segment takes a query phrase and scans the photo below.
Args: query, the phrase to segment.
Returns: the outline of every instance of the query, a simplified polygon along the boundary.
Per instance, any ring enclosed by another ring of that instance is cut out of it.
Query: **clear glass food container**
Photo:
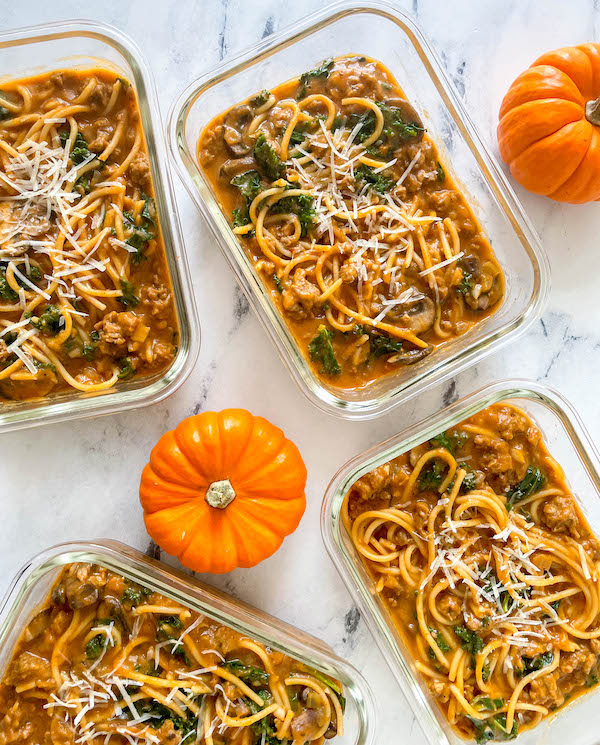
[[[199,327],[191,292],[190,277],[173,192],[155,84],[141,52],[131,40],[115,28],[91,21],[74,21],[19,29],[0,34],[0,82],[62,69],[103,67],[116,71],[130,81],[135,88],[151,167],[156,203],[173,291],[179,330],[179,344],[174,361],[169,369],[155,375],[118,383],[116,387],[96,393],[64,392],[41,399],[0,403],[0,432],[48,423],[117,412],[160,401],[179,387],[191,370],[199,350]]]
[[[34,557],[17,573],[0,607],[0,679],[11,659],[14,648],[23,630],[36,611],[45,601],[63,566],[75,562],[95,563],[153,590],[306,664],[343,683],[347,700],[344,718],[344,735],[334,741],[340,745],[372,745],[375,741],[375,718],[373,696],[368,684],[356,669],[339,657],[323,642],[265,613],[204,584],[117,541],[102,540],[90,543],[65,543],[50,548]]]
[[[463,741],[453,732],[415,667],[412,658],[395,626],[341,520],[341,508],[346,493],[358,478],[491,405],[503,401],[508,401],[524,410],[540,429],[550,454],[564,470],[567,481],[593,533],[600,537],[600,456],[577,413],[561,395],[545,385],[528,381],[508,380],[485,387],[447,407],[432,417],[412,425],[393,437],[354,458],[341,468],[328,486],[321,513],[321,530],[327,550],[343,580],[360,608],[375,639],[411,706],[430,745],[457,745]],[[597,741],[597,713],[600,702],[600,686],[574,700],[556,714],[544,720],[536,727],[517,736],[518,741],[524,745],[595,745]]]
[[[181,94],[171,110],[168,127],[169,145],[187,189],[201,211],[238,280],[301,390],[322,410],[348,418],[371,418],[473,364],[524,330],[538,317],[548,291],[548,265],[540,242],[493,156],[481,139],[433,49],[413,21],[386,2],[341,2],[313,15],[282,32],[260,42],[242,54],[202,75]],[[367,387],[354,390],[340,390],[317,379],[231,228],[196,157],[197,140],[205,125],[218,114],[255,93],[300,75],[324,59],[351,54],[364,54],[386,64],[422,118],[429,133],[439,147],[444,163],[464,192],[479,219],[506,274],[506,295],[499,310],[463,336],[455,339],[415,365],[402,367]]]

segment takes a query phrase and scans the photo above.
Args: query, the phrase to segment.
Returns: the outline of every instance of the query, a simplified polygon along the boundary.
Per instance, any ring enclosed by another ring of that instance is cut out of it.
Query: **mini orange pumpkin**
[[[295,530],[305,510],[306,469],[297,447],[284,436],[283,432],[265,419],[240,409],[229,409],[217,413],[209,412],[187,418],[175,429],[164,434],[152,450],[150,461],[143,470],[140,487],[140,495],[147,531],[156,543],[168,553],[177,556],[183,565],[198,572],[224,573],[238,567],[251,567],[273,554],[286,536]]]
[[[501,105],[498,138],[500,153],[517,182],[530,191],[561,202],[582,203],[600,199],[600,44],[587,43],[576,46],[559,49],[544,54],[516,79],[509,89]]]

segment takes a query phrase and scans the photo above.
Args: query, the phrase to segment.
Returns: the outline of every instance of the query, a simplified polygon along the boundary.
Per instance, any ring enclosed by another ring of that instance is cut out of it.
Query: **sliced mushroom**
[[[473,286],[464,296],[466,304],[474,310],[485,310],[493,306],[502,298],[502,283],[501,270],[496,263],[488,260],[482,264],[477,256],[468,256],[461,260],[463,271],[472,276]]]
[[[433,325],[435,321],[435,304],[433,300],[425,295],[417,295],[406,302],[394,307],[393,311],[390,315],[396,323],[418,335],[422,334],[429,330]]]
[[[38,613],[32,620],[27,627],[26,634],[26,640],[30,641],[40,635],[43,631],[47,629],[50,624],[52,615],[52,608],[46,608]]]
[[[243,157],[250,152],[252,145],[245,140],[246,131],[254,116],[254,114],[250,106],[243,104],[232,109],[225,115],[224,122],[223,137],[226,145],[231,154],[237,158]]]
[[[224,179],[229,180],[236,175],[256,167],[256,162],[252,156],[228,159],[221,167],[219,171],[219,176]]]
[[[434,349],[433,345],[428,345],[427,347],[421,348],[416,348],[409,350],[394,353],[390,360],[391,361],[404,365],[410,365],[415,363],[428,356]]]
[[[80,609],[95,604],[98,600],[99,595],[98,588],[93,584],[86,582],[81,582],[75,578],[70,577],[65,580],[65,592],[68,605],[73,609]]]
[[[311,708],[307,708],[293,718],[291,725],[291,729],[294,736],[294,740],[298,740],[300,742],[312,740],[319,730],[321,726],[321,717],[319,712]]]
[[[131,631],[121,603],[116,597],[106,595],[100,604],[97,612],[98,618],[110,618],[120,623],[124,630],[128,632]]]

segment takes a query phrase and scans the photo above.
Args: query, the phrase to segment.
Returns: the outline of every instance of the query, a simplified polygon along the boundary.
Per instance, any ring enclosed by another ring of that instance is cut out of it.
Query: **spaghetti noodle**
[[[5,83],[0,93],[0,399],[28,399],[68,390],[95,392],[113,387],[119,380],[160,372],[172,362],[178,338],[172,296],[154,201],[149,164],[134,90],[126,80],[105,69],[61,72]]]
[[[151,743],[221,745],[254,745],[267,742],[273,745],[319,745],[343,732],[343,696],[340,684],[297,661],[245,637],[235,631],[96,565],[74,564],[65,567],[46,604],[30,622],[20,640],[0,687],[0,741],[28,744],[46,742],[61,745],[83,741],[92,745],[145,745]]]
[[[316,373],[331,385],[344,388],[363,387],[399,366],[418,362],[440,345],[463,334],[497,308],[503,294],[503,275],[489,244],[465,200],[441,164],[436,147],[424,130],[421,120],[388,71],[381,64],[362,57],[333,59],[293,80],[261,94],[215,118],[201,133],[197,155],[224,209],[233,216],[233,228]]]
[[[597,683],[600,648],[600,618],[599,547],[566,484],[562,470],[550,456],[535,425],[523,412],[510,404],[497,404],[357,480],[346,497],[344,520],[355,547],[372,576],[377,591],[390,612],[418,670],[455,731],[466,740],[508,739],[535,725],[571,699]]]

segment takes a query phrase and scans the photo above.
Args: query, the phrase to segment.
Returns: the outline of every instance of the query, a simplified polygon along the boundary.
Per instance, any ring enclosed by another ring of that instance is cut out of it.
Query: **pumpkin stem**
[[[596,126],[600,126],[600,97],[595,100],[591,100],[586,103],[585,112],[586,117],[589,122]]]
[[[230,481],[226,479],[227,480],[216,481],[210,484],[205,495],[205,501],[212,507],[220,509],[224,509],[235,499],[236,494]]]

